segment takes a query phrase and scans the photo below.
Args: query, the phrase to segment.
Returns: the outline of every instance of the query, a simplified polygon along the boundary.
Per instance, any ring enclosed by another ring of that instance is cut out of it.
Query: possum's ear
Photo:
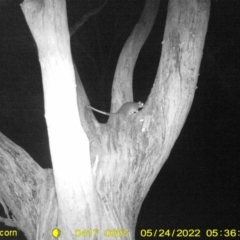
[[[139,101],[138,103],[138,107],[141,108],[145,105],[143,103]]]

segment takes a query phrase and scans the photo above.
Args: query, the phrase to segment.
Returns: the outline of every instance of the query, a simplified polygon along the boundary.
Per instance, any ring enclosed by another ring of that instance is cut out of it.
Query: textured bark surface
[[[151,31],[157,15],[160,3],[160,0],[147,0],[140,18],[126,42],[123,48],[119,57],[118,62],[115,73],[114,78],[112,90],[112,103],[111,112],[117,112],[122,105],[127,102],[133,102],[133,96],[132,81],[134,68],[139,54]]]
[[[51,234],[52,228],[56,226],[57,220],[57,211],[56,196],[53,177],[52,170],[43,170],[25,151],[15,144],[9,139],[0,133],[0,183],[1,181],[0,190],[0,202],[4,209],[7,219],[0,218],[6,225],[15,227],[23,231],[27,239],[44,239],[44,238],[38,238],[37,233],[41,233],[45,234],[45,240],[46,239],[51,239]]]
[[[139,114],[132,116],[127,119],[116,118],[112,117],[107,125],[101,125],[95,128],[96,133],[95,142],[92,143],[92,159],[96,159],[93,163],[96,174],[97,192],[101,199],[104,199],[104,203],[111,204],[118,219],[123,219],[124,227],[126,226],[133,232],[141,205],[151,185],[168,156],[184,124],[192,103],[196,87],[199,70],[209,17],[210,3],[207,1],[185,1],[171,0],[169,4],[164,36],[162,44],[162,54],[160,63],[154,85],[143,110]],[[121,84],[113,83],[121,89],[112,92],[118,96],[118,92],[127,93],[127,84]],[[124,71],[131,72],[131,68],[126,70],[126,64],[117,66]],[[131,38],[130,46],[135,46],[137,39]],[[127,58],[132,54],[132,49],[128,48],[129,53],[125,53]],[[120,77],[114,80],[122,82],[124,80]]]
[[[85,229],[90,229],[99,226],[99,216],[97,210],[97,202],[94,189],[93,179],[90,161],[89,144],[87,136],[82,127],[79,116],[77,98],[75,75],[70,46],[70,38],[69,34],[65,0],[46,0],[42,1],[32,0],[26,0],[21,5],[26,21],[35,40],[38,50],[39,59],[42,75],[44,94],[44,105],[50,148],[57,197],[59,210],[58,215],[58,225],[62,230],[62,237],[66,239],[71,239],[74,235],[74,231],[80,226]]]

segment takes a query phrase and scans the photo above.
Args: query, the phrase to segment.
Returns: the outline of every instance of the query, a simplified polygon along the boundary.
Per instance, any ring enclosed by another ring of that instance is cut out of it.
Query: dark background
[[[175,144],[170,156],[152,186],[143,204],[138,220],[136,232],[136,239],[140,239],[140,232],[144,233],[144,229],[201,229],[201,239],[205,239],[205,229],[239,229],[239,235],[234,238],[240,238],[240,210],[239,206],[240,198],[240,175],[239,149],[240,95],[240,27],[240,1],[212,1],[209,25],[195,98],[190,113],[178,139]],[[17,1],[0,1],[0,131],[25,150],[44,168],[51,168],[51,163],[44,115],[41,76],[36,47]],[[144,1],[125,0],[119,1],[110,0],[103,10],[88,20],[71,39],[73,56],[79,71],[91,104],[98,109],[109,111],[111,94],[111,85],[118,57],[122,47],[138,19],[144,6]],[[134,100],[145,102],[151,90],[161,53],[161,46],[167,10],[167,1],[162,0],[159,13],[153,30],[141,52],[134,73]],[[87,12],[100,5],[102,1],[86,1],[68,0],[68,7],[69,24],[70,28]],[[103,122],[108,119],[104,116],[96,115],[99,121]],[[25,239],[21,236],[14,239]],[[5,228],[1,223],[0,227]]]

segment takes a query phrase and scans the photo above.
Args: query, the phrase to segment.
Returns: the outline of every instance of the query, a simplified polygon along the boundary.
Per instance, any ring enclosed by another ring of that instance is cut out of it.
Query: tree
[[[114,237],[124,238],[117,234],[122,234],[130,239],[134,238],[134,230],[141,205],[153,181],[169,155],[185,121],[193,100],[208,22],[210,5],[209,1],[181,1],[173,0],[169,2],[168,13],[163,42],[161,59],[153,88],[142,111],[125,119],[118,117],[110,118],[107,124],[102,125],[97,122],[94,116],[86,107],[89,103],[76,68],[73,63],[70,48],[70,37],[67,22],[66,5],[64,0],[25,0],[21,5],[25,18],[37,45],[42,74],[44,90],[45,114],[48,130],[53,170],[43,170],[21,149],[1,134],[1,179],[5,184],[1,190],[1,202],[9,219],[3,220],[8,224],[13,225],[23,230],[28,239],[51,239],[51,230],[57,226],[62,229],[62,239],[73,239],[76,228],[90,229],[94,232],[87,232],[87,237],[91,234],[96,235],[100,239],[104,239],[104,229],[121,229]],[[132,74],[139,53],[153,25],[158,9],[158,0],[152,1],[148,0],[146,4],[142,15],[125,45],[120,55],[113,82],[111,106],[112,111],[116,112],[124,103],[133,101],[132,84]],[[8,213],[11,208],[12,216]],[[19,158],[24,160],[19,163]]]

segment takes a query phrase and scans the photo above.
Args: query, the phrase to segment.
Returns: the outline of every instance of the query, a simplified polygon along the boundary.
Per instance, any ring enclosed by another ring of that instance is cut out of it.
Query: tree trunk
[[[97,202],[94,189],[92,172],[90,162],[89,143],[86,135],[82,128],[79,116],[77,102],[76,86],[74,70],[70,48],[70,41],[66,11],[66,5],[64,0],[47,0],[43,1],[33,0],[26,0],[21,6],[25,17],[38,47],[38,52],[42,75],[44,92],[45,114],[49,139],[51,156],[57,196],[59,208],[58,225],[62,230],[62,236],[66,239],[71,239],[75,230],[80,226],[86,229],[92,229],[99,225],[98,213],[96,209]]]

